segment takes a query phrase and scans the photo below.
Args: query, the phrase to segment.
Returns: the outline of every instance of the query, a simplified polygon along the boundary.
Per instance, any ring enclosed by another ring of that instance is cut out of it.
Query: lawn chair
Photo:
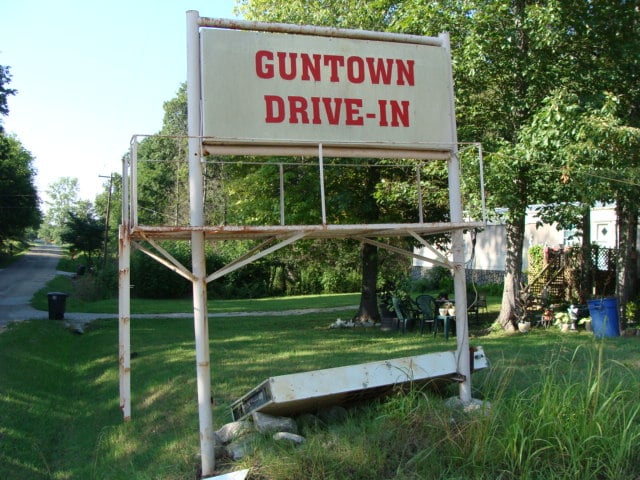
[[[477,303],[478,309],[484,309],[484,313],[488,313],[487,300],[487,299],[485,294],[479,294],[478,297]]]
[[[488,312],[487,305],[486,295],[480,294],[469,293],[467,299],[468,306],[467,309],[467,313],[475,315],[475,322],[479,324],[479,311],[482,307],[486,313]]]
[[[399,297],[392,297],[392,302],[396,316],[398,319],[398,330],[402,329],[402,333],[406,333],[407,325],[409,321],[410,317],[410,313]]]
[[[422,335],[425,325],[428,325],[432,332],[436,333],[434,328],[437,309],[435,299],[429,295],[420,295],[416,298],[415,302],[419,310],[420,332]]]

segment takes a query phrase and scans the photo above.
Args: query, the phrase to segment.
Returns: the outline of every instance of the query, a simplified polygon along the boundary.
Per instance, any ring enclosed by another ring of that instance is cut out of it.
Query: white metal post
[[[284,191],[284,167],[282,163],[278,163],[279,169],[280,191],[280,225],[285,225],[285,214]]]
[[[206,286],[206,272],[204,232],[194,230],[191,235],[193,286],[194,319],[197,377],[197,388],[200,434],[202,476],[213,475],[215,465],[213,419],[211,401],[211,380]],[[190,223],[192,227],[202,227],[204,223],[202,162],[201,153],[201,125],[200,96],[201,92],[200,65],[199,12],[191,10],[187,12],[187,76],[189,176],[190,196]]]
[[[119,260],[119,274],[118,278],[119,294],[118,306],[119,314],[119,382],[120,406],[125,422],[131,419],[130,371],[130,252],[131,246],[129,232],[130,224],[129,181],[130,161],[135,160],[135,142],[132,146],[132,159],[123,159],[122,174],[122,219],[119,228],[118,256]]]
[[[130,241],[128,223],[123,216],[123,223],[119,227],[119,381],[120,407],[125,421],[129,421],[131,417],[130,372],[130,253],[131,245]]]
[[[318,146],[319,170],[320,187],[321,203],[322,225],[326,225],[326,210],[325,193],[324,174],[323,151],[323,147],[321,143]]]
[[[454,229],[451,235],[454,287],[456,310],[456,326],[458,371],[464,378],[460,385],[459,394],[462,402],[468,404],[471,400],[471,373],[468,328],[466,284],[466,279],[464,261],[464,246],[463,231],[459,229]],[[455,223],[461,223],[463,219],[460,179],[460,165],[458,156],[457,137],[457,130],[455,118],[455,105],[453,91],[451,91],[451,117],[452,151],[448,166],[448,175],[450,214],[450,222]],[[451,66],[451,55],[450,42],[448,33],[441,33],[438,37],[442,39],[442,46],[448,51],[449,65],[449,74],[452,80],[450,84],[453,85],[453,74]]]

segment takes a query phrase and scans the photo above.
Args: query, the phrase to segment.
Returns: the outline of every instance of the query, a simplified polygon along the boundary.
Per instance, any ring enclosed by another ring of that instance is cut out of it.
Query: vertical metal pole
[[[285,226],[284,195],[284,179],[283,164],[279,163],[279,169],[280,191],[280,224]]]
[[[131,207],[130,208],[131,221],[130,225],[137,226],[138,224],[138,213],[137,190],[137,149],[138,145],[137,138],[135,138],[132,147],[132,158],[130,166],[130,189],[127,196],[130,202]]]
[[[421,171],[422,163],[418,163],[416,169],[417,185],[418,203],[419,223],[424,223],[423,204],[423,198],[421,184]]]
[[[484,170],[483,161],[483,153],[482,144],[478,143],[479,168],[480,178],[481,201],[482,215],[482,220],[485,225],[487,221],[486,212],[486,206],[484,184],[484,179],[483,168]]]
[[[118,256],[119,260],[119,274],[118,278],[119,294],[118,306],[119,312],[119,385],[120,407],[125,421],[129,421],[131,417],[130,371],[130,244],[129,229],[130,225],[129,180],[128,176],[131,158],[123,160],[122,177],[122,222],[119,228]]]
[[[322,224],[322,225],[326,225],[326,212],[325,193],[324,176],[323,153],[323,148],[321,142],[318,147],[319,165],[319,169],[321,197]]]
[[[202,476],[213,475],[215,465],[213,419],[211,403],[211,381],[206,284],[206,276],[204,232],[193,229],[191,236],[193,279],[193,299],[197,378],[197,388],[200,434],[201,460]],[[204,226],[203,183],[201,149],[201,121],[200,98],[201,89],[200,70],[200,52],[199,15],[197,11],[189,10],[187,14],[187,79],[189,176],[190,198],[190,223],[192,227]]]
[[[129,229],[127,224],[121,224],[119,227],[119,382],[120,406],[123,416],[125,422],[131,420],[130,369],[130,249],[131,247],[129,233]]]
[[[459,393],[462,403],[469,403],[471,399],[471,374],[468,329],[466,288],[466,279],[464,263],[464,244],[463,231],[458,228],[453,230],[451,234],[454,287],[456,306],[457,364],[458,372],[465,378],[460,384]],[[452,146],[451,156],[448,163],[448,175],[450,214],[451,223],[459,223],[463,221],[460,181],[460,165],[458,156],[457,137],[457,130],[455,118],[455,108],[453,91],[451,91],[451,108],[450,112],[451,120]],[[450,42],[448,33],[441,33],[438,37],[442,39],[443,48],[448,52],[449,64],[449,77],[453,86],[453,74],[451,66],[451,57]]]
[[[106,262],[108,251],[108,237],[109,223],[111,203],[112,196],[113,178],[113,174],[109,174],[111,175],[108,177],[100,175],[101,178],[109,178],[109,188],[107,206],[106,210],[105,227],[103,249],[103,259],[102,264],[104,269]]]

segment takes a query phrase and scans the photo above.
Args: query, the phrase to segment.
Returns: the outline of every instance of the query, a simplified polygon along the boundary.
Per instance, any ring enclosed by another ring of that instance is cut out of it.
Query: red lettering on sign
[[[321,55],[317,54],[310,55],[302,52],[301,57],[301,71],[302,69],[301,79],[307,81],[311,80],[316,81],[320,81],[321,77]]]
[[[393,61],[392,59],[387,59],[367,57],[367,64],[369,68],[369,74],[373,84],[383,83],[385,85],[391,85],[391,77]]]
[[[401,126],[406,127],[410,127],[410,117],[409,113],[410,101],[384,100],[378,100],[379,114],[379,125],[384,127],[388,126],[395,127]],[[390,125],[388,119],[388,112],[391,119]]]
[[[278,67],[279,73],[281,78],[285,80],[292,80],[296,78],[296,62],[297,54],[295,53],[277,52],[278,60]],[[287,58],[289,60],[287,63]]]
[[[364,60],[360,57],[352,56],[347,59],[347,77],[350,82],[358,84],[364,82],[365,78],[365,67]]]
[[[307,101],[304,97],[298,96],[290,96],[288,97],[290,115],[289,116],[289,124],[295,124],[299,123],[308,124],[309,122],[309,118],[307,114],[307,108],[308,106]]]
[[[330,67],[330,82],[339,82],[340,78],[338,72],[338,66],[344,66],[344,56],[336,55],[324,55],[324,65]]]
[[[309,124],[319,125],[324,124],[332,125],[359,126],[365,125],[365,119],[378,119],[378,125],[382,127],[410,127],[410,101],[378,100],[378,113],[369,112],[363,114],[363,99],[357,98],[288,96],[284,98],[276,95],[265,95],[265,123],[272,123]]]
[[[405,85],[405,79],[407,84],[414,87],[414,60],[407,60],[406,62],[399,59],[395,60],[398,73],[397,76],[397,85]]]
[[[364,120],[360,114],[360,108],[364,105],[361,99],[348,98],[345,99],[346,109],[346,125],[355,126],[360,126],[364,124]]]
[[[322,101],[325,107],[325,111],[328,121],[330,125],[338,125],[339,120],[340,116],[340,108],[342,104],[343,98],[337,98],[323,97]],[[334,105],[332,109],[332,101]]]
[[[369,83],[375,85],[384,85],[415,86],[414,60],[373,57],[362,57],[355,55],[347,57],[340,55],[327,55],[289,52],[273,52],[266,50],[258,50],[255,55],[255,69],[258,77],[264,79],[272,79],[277,77],[284,80],[320,81],[327,80],[333,83],[337,83],[344,80],[345,75],[348,82],[355,84]]]
[[[265,79],[269,79],[274,77],[274,69],[273,64],[265,63],[265,60],[273,61],[273,53],[265,50],[261,50],[256,52],[255,59],[255,63],[256,73],[259,78]]]
[[[264,95],[266,113],[265,120],[266,123],[280,123],[284,121],[285,117],[285,103],[282,97],[273,95]]]

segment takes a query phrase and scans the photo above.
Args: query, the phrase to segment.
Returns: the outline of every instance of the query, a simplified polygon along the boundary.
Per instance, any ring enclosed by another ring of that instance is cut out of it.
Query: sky
[[[121,158],[127,153],[131,137],[136,134],[151,134],[160,131],[164,114],[163,103],[173,98],[182,82],[186,81],[186,11],[197,10],[201,17],[233,18],[234,0],[1,0],[0,5],[0,65],[9,66],[12,78],[8,86],[18,91],[8,99],[9,115],[1,118],[6,132],[15,135],[35,159],[36,183],[41,199],[46,200],[46,190],[61,177],[76,177],[79,183],[79,198],[92,201],[108,182],[109,173],[122,171]]]

